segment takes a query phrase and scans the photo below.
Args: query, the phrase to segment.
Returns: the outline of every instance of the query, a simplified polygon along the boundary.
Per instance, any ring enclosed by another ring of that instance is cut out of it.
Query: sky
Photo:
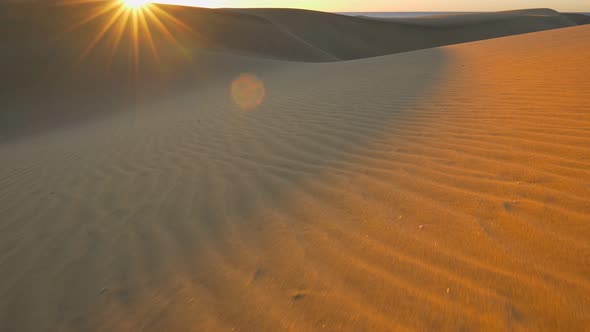
[[[487,11],[491,11],[530,8],[551,8],[559,11],[580,12],[590,12],[590,0],[152,0],[161,3],[170,3],[214,8],[221,7],[277,7],[300,8],[335,12],[352,11],[350,12],[371,11]]]

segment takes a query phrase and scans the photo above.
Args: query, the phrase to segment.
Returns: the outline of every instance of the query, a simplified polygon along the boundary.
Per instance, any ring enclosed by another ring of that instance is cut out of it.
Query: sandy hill
[[[204,88],[198,70],[184,69],[188,75],[154,101],[136,105],[136,112],[113,111],[103,119],[0,145],[0,331],[242,331],[547,330],[575,331],[590,326],[590,162],[589,27],[574,27],[352,61],[321,63],[277,62],[234,55],[202,55],[207,64],[219,63],[219,75]],[[260,107],[248,111],[235,106],[230,95],[231,71],[248,71],[264,82],[267,94]],[[70,108],[67,99],[53,101]]]
[[[415,50],[445,45],[570,26],[588,23],[587,16],[574,14],[562,14],[549,9],[535,9],[489,13],[483,13],[404,19],[375,19],[349,16],[304,10],[288,9],[225,9],[217,10],[190,7],[158,5],[164,10],[183,22],[192,32],[183,41],[191,48],[197,47],[295,61],[310,61],[314,62],[356,59]],[[3,4],[2,17],[4,22],[10,23],[2,33],[5,39],[18,34],[17,44],[36,44],[55,40],[56,34],[62,37],[72,51],[90,40],[105,20],[94,20],[79,33],[63,37],[62,33],[85,17],[93,14],[112,1],[95,1],[72,6],[55,5],[49,1],[41,3]],[[54,52],[64,53],[63,45],[57,44]]]
[[[563,15],[569,19],[570,20],[579,25],[590,24],[590,15],[577,13],[564,13]]]
[[[535,9],[479,14],[471,14],[404,19],[389,19],[385,20],[347,16],[301,10],[269,9],[248,9],[237,12],[266,18],[284,31],[299,38],[306,43],[338,59],[347,60],[402,52],[458,43],[570,26],[577,24],[558,12],[548,9]]]
[[[274,9],[217,10],[172,6],[160,6],[169,16],[160,16],[176,40],[175,44],[149,20],[154,40],[161,54],[157,63],[149,56],[152,52],[147,42],[139,43],[138,70],[129,69],[132,50],[131,30],[125,30],[117,49],[113,48],[117,26],[107,30],[102,39],[92,42],[117,10],[116,6],[105,12],[105,5],[113,1],[83,1],[71,6],[56,5],[55,1],[0,2],[0,20],[5,23],[0,32],[2,43],[2,77],[0,81],[0,96],[6,106],[0,113],[0,141],[34,132],[76,119],[85,119],[108,110],[123,109],[136,102],[137,94],[157,98],[163,89],[181,89],[185,80],[207,84],[212,80],[223,79],[221,74],[234,75],[245,67],[221,59],[230,54],[280,60],[321,62],[354,59],[408,51],[475,40],[570,26],[586,22],[578,17],[568,17],[548,9],[539,9],[494,13],[384,21],[302,10]],[[85,24],[80,24],[97,13],[103,13]],[[141,72],[141,77],[135,77],[131,71]],[[91,43],[95,47],[84,52]]]

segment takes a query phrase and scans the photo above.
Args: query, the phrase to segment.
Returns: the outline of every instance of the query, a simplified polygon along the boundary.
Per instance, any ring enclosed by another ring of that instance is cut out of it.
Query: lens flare
[[[262,104],[266,94],[266,90],[263,81],[254,75],[245,73],[239,76],[232,82],[231,89],[231,96],[235,104],[242,109],[247,110],[253,110]]]

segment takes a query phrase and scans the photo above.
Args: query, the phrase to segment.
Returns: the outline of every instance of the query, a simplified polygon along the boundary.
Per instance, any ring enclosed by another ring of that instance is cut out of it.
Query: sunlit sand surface
[[[193,31],[168,23],[180,47],[159,47],[160,65],[141,57],[134,73],[132,38],[124,37],[107,71],[111,48],[98,43],[77,66],[50,58],[51,70],[34,85],[16,75],[2,78],[2,83],[29,99],[3,98],[2,126],[11,125],[0,144],[0,331],[250,331],[543,330],[578,331],[590,325],[590,69],[590,26],[569,26],[561,29],[362,59],[360,55],[422,45],[408,44],[382,48],[326,37],[323,49],[296,21],[297,14],[260,11],[242,31],[247,35],[258,30],[264,15],[284,25],[279,29],[267,22],[268,39],[243,43],[223,29],[244,13],[195,10],[192,15],[218,23],[215,32],[203,30],[187,13],[171,7],[165,10]],[[89,45],[81,29],[55,42],[74,45],[62,51],[73,60]],[[153,39],[155,45],[174,44],[163,32]],[[563,19],[553,12],[545,12],[550,22]],[[53,48],[40,43],[39,55]],[[36,75],[17,67],[13,73]],[[71,22],[65,22],[55,31],[65,31]],[[190,45],[190,33],[201,39]],[[532,28],[528,18],[521,28]],[[275,39],[283,49],[266,41]]]

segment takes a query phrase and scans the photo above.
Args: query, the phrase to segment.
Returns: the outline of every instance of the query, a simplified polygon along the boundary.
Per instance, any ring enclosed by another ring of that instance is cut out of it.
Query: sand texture
[[[172,10],[185,21],[196,23],[202,16],[221,25],[248,18],[261,43],[239,43],[242,39],[219,33],[208,46],[186,46],[189,34],[178,37],[185,49],[161,51],[161,72],[140,71],[133,86],[127,85],[124,57],[114,57],[111,70],[102,70],[100,47],[71,72],[62,54],[74,54],[88,40],[65,37],[35,46],[35,31],[18,40],[11,56],[19,65],[1,83],[13,89],[2,94],[2,136],[0,151],[0,331],[430,331],[527,330],[583,331],[590,322],[590,26],[578,26],[549,9],[502,13],[510,24],[522,23],[517,33],[560,27],[566,28],[349,61],[339,60],[498,36],[496,13],[480,18],[424,18],[422,26],[301,11]],[[387,29],[419,29],[432,25],[432,37],[386,44]],[[342,26],[343,35],[335,38],[329,28],[309,26],[325,22],[324,15]],[[367,30],[342,43],[346,29],[364,29],[356,25],[365,25]],[[373,29],[385,30],[368,44],[358,42]],[[49,69],[24,71],[28,62]],[[200,28],[209,36],[223,28]],[[298,15],[309,15],[310,23],[302,24]],[[24,55],[46,59],[47,63],[37,63]],[[476,20],[481,30],[465,28]],[[274,37],[283,44],[272,47]]]

